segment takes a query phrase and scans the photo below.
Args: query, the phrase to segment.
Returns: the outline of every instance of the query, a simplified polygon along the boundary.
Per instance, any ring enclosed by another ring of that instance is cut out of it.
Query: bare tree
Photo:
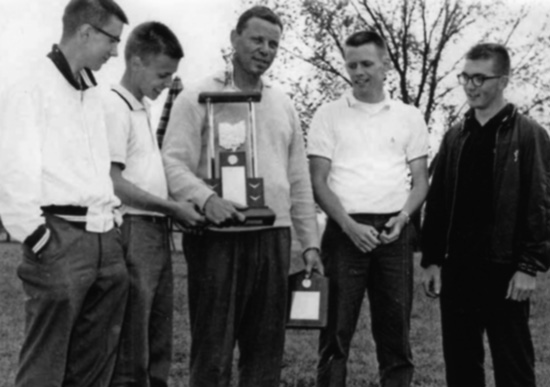
[[[546,29],[549,9],[535,10],[526,5],[510,9],[511,3],[504,0],[488,2],[477,0],[300,0],[293,1],[261,0],[282,16],[285,26],[284,44],[281,48],[278,70],[273,76],[290,88],[306,130],[312,115],[321,103],[336,98],[350,83],[343,65],[343,41],[354,31],[369,29],[376,31],[386,39],[393,69],[387,81],[389,93],[394,97],[419,107],[429,125],[447,123],[454,120],[464,109],[461,99],[455,92],[457,88],[456,75],[464,54],[471,45],[480,41],[493,41],[508,44],[516,60],[514,89],[526,94],[520,107],[527,112],[545,114],[545,104],[550,98],[550,63],[542,53],[550,42],[550,36]],[[538,29],[520,32],[522,25],[534,11],[538,12]]]

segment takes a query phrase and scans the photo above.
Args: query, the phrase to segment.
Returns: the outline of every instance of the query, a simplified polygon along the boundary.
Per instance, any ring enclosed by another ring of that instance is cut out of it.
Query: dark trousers
[[[23,244],[24,258],[18,270],[26,296],[25,307],[25,339],[21,350],[19,367],[16,379],[16,387],[89,387],[107,387],[113,371],[127,296],[128,280],[119,232],[115,230],[100,234],[86,232],[55,216],[46,215],[46,222],[51,232],[51,239],[41,254],[37,256]]]
[[[291,238],[289,228],[276,228],[261,231],[227,232],[206,231],[201,235],[185,234],[183,245],[188,267],[189,304],[192,340],[190,363],[190,387],[225,387],[230,384],[233,353],[236,342],[239,349],[239,387],[279,387],[281,367],[284,345]]]
[[[486,331],[492,357],[496,387],[535,387],[534,360],[534,351],[528,324],[529,314],[529,302],[510,301],[505,299],[509,282],[516,270],[510,265],[503,265],[486,262],[462,263],[450,260],[443,265],[442,276],[441,308],[444,354],[448,387],[485,387],[483,338]]]
[[[166,219],[127,215],[121,228],[126,262],[130,279],[129,295],[121,337],[119,353],[111,386],[140,387],[167,387],[172,353],[173,307],[173,275],[168,230]],[[156,218],[156,223],[150,220]]]
[[[410,227],[405,227],[397,241],[386,245],[381,245],[369,253],[362,253],[334,221],[329,220],[322,241],[322,248],[326,274],[330,280],[330,309],[328,326],[320,335],[317,387],[342,387],[346,385],[347,364],[351,341],[355,331],[366,289],[369,297],[373,337],[375,342],[380,374],[381,387],[409,386],[413,375],[412,355],[409,342],[410,319],[412,303],[413,268]],[[360,223],[371,225],[380,230],[388,220],[390,215],[370,215],[354,215],[354,219]]]

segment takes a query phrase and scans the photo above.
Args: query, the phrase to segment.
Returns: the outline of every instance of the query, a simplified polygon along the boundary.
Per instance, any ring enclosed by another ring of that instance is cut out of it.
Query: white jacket
[[[44,224],[41,207],[52,205],[88,207],[85,217],[86,230],[94,232],[105,232],[112,228],[114,223],[114,207],[120,204],[114,193],[110,175],[110,160],[102,105],[99,91],[94,86],[83,90],[76,89],[49,58],[45,57],[33,67],[33,73],[21,82],[7,88],[0,98],[0,215],[6,229],[17,240],[24,241]],[[94,79],[87,78],[87,84]]]

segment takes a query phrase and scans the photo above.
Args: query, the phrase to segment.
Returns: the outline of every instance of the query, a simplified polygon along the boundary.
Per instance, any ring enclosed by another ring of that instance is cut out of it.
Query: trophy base
[[[271,226],[274,224],[276,216],[274,212],[270,208],[266,207],[250,207],[246,209],[241,211],[245,216],[245,221],[239,226]]]

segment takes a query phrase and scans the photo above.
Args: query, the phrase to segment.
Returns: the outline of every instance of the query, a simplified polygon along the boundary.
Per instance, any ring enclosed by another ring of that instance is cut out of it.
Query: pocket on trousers
[[[23,243],[22,246],[23,255],[24,259],[30,261],[34,263],[41,263],[41,254],[35,254],[32,250],[27,244]],[[43,249],[46,250],[47,246]]]
[[[45,247],[36,255],[29,246],[23,245],[24,251],[24,256],[29,260],[35,263],[44,264],[50,262],[56,258],[59,254],[60,247],[58,241],[54,241],[53,232],[50,238]]]
[[[45,247],[37,254],[34,253],[30,247],[24,245],[24,256],[33,263],[42,264],[46,264],[54,262],[61,257],[76,243],[80,240],[84,231],[79,229],[65,220],[59,219],[55,219],[51,220],[46,217],[46,224],[50,231],[50,238]]]

